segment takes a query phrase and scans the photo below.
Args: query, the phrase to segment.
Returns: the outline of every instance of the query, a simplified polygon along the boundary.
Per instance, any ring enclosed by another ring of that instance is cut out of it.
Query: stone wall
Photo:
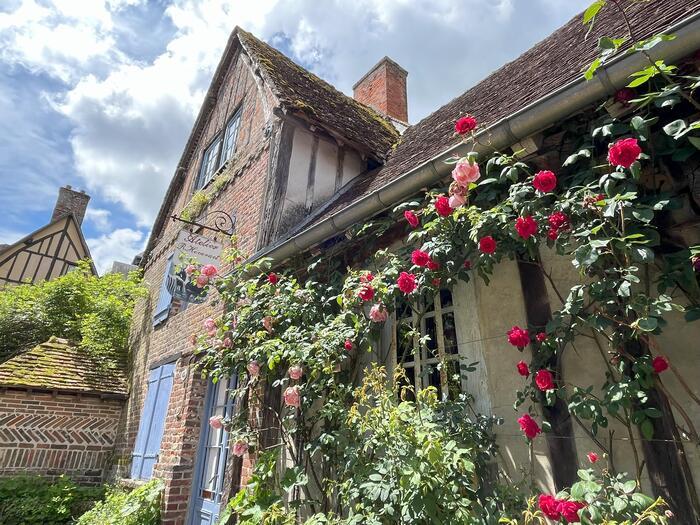
[[[65,474],[79,483],[94,484],[102,482],[111,463],[116,435],[124,400],[88,395],[9,389],[0,389],[0,477],[21,474],[35,474],[53,477]]]

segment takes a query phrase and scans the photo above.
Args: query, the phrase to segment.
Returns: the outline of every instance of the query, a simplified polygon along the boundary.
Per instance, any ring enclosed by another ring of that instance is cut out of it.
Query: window
[[[173,382],[175,363],[168,363],[151,370],[148,378],[147,391],[132,457],[131,479],[150,479],[160,451],[168,405]]]
[[[241,110],[238,110],[229,121],[226,127],[223,150],[221,164],[222,164],[231,158],[235,152],[236,140],[237,140],[240,123]]]
[[[403,366],[408,382],[417,389],[433,386],[437,388],[441,396],[446,395],[453,398],[462,390],[460,376],[460,359],[457,336],[454,306],[452,292],[447,289],[442,289],[433,299],[421,300],[416,311],[408,302],[402,301],[397,304],[394,342],[391,346],[395,364]],[[438,367],[440,362],[439,355],[444,352],[446,364],[443,377]],[[420,340],[425,336],[430,336],[421,346]],[[413,327],[419,327],[419,334],[414,331]],[[447,388],[447,392],[443,392],[443,382]]]
[[[167,260],[165,271],[160,289],[158,301],[154,310],[153,321],[153,326],[157,326],[166,320],[168,317],[172,300],[172,296],[167,287],[168,280],[173,269],[173,254],[171,254]]]
[[[213,177],[219,166],[219,162],[221,145],[221,136],[218,136],[210,146],[205,151],[203,157],[197,184],[195,189],[199,189],[205,186]]]
[[[204,152],[195,190],[202,188],[213,178],[219,168],[228,160],[232,157],[235,152],[236,142],[240,125],[241,111],[240,108],[227,123],[223,136],[219,134]]]

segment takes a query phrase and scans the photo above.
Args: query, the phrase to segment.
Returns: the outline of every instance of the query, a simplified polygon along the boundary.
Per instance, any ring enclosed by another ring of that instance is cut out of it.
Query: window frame
[[[449,390],[454,383],[449,375],[459,374],[459,389],[461,393],[466,393],[466,386],[461,373],[461,366],[465,359],[460,350],[459,330],[457,328],[457,312],[454,288],[442,288],[439,293],[433,295],[433,309],[426,308],[426,298],[421,297],[422,315],[406,304],[411,309],[410,313],[411,325],[415,326],[420,320],[420,327],[419,334],[414,334],[412,342],[403,344],[399,339],[399,331],[402,321],[408,320],[409,316],[399,316],[401,308],[398,304],[392,317],[391,336],[389,355],[389,360],[393,368],[401,366],[408,372],[413,369],[413,387],[416,391],[431,386],[429,371],[435,368],[440,362],[440,355],[444,354],[446,363],[456,363],[456,370],[445,370]],[[435,345],[432,349],[426,345],[420,345],[419,356],[414,352],[406,357],[406,361],[400,362],[399,349],[408,344],[414,349],[419,346],[419,339],[427,334],[427,319],[435,319]],[[454,328],[453,335],[455,352],[445,346],[445,318],[448,314],[452,316]],[[450,306],[443,306],[443,301],[441,296],[443,291],[449,292],[451,302]],[[437,384],[433,384],[441,395],[443,378]]]
[[[235,111],[222,130],[217,133],[204,150],[201,159],[200,166],[193,190],[197,191],[205,187],[215,178],[217,173],[224,164],[235,154],[238,137],[240,131],[242,112],[242,106]],[[214,148],[217,148],[215,158],[212,163],[211,153]],[[207,168],[212,165],[211,169]]]
[[[229,160],[236,153],[236,144],[238,139],[238,135],[240,131],[241,122],[242,108],[238,108],[233,114],[233,115],[228,121],[224,129],[222,147],[220,157],[220,166]],[[229,139],[231,138],[231,134],[233,134],[233,140],[229,143]],[[233,133],[231,131],[232,127],[234,129]]]
[[[223,143],[223,136],[221,132],[219,132],[203,152],[199,171],[195,187],[195,192],[205,187],[214,177],[220,166],[220,160]],[[214,147],[217,147],[215,164],[210,164],[210,155]],[[209,165],[213,166],[210,172],[206,170]]]

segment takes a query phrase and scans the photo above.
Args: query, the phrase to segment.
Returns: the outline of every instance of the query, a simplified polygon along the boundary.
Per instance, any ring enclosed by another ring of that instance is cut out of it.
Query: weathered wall
[[[203,304],[188,304],[185,309],[173,303],[168,319],[153,329],[153,308],[157,302],[169,255],[177,235],[184,225],[178,222],[168,221],[145,268],[145,276],[150,292],[149,297],[137,304],[132,325],[131,346],[133,358],[129,402],[124,413],[123,432],[119,435],[117,476],[127,477],[146,392],[146,379],[150,369],[167,362],[176,362],[173,386],[168,407],[161,450],[153,475],[166,481],[163,524],[184,523],[188,509],[203,408],[205,382],[194,368],[192,361],[192,345],[187,341],[189,334],[200,331],[204,318],[220,315],[221,304],[215,304],[217,294],[214,290]],[[272,96],[253,74],[247,56],[236,57],[227,73],[187,171],[184,188],[169,211],[169,215],[178,214],[191,199],[203,152],[240,107],[242,115],[234,159],[222,170],[222,174],[231,174],[231,181],[207,207],[212,210],[223,210],[237,217],[236,229],[240,248],[250,254],[254,252],[262,213],[262,202],[268,176],[269,142]]]
[[[0,476],[23,474],[34,474],[52,476],[67,475],[79,483],[96,484],[102,482],[111,464],[118,424],[124,403],[124,399],[102,398],[97,396],[36,391],[9,388],[0,390]]]

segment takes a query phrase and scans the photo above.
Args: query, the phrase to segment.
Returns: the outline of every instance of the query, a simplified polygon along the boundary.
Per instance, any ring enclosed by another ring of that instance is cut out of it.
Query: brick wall
[[[208,317],[221,315],[221,304],[216,302],[217,294],[214,290],[203,304],[189,304],[184,308],[172,308],[167,320],[156,328],[152,326],[153,308],[157,301],[169,254],[173,252],[173,243],[184,224],[168,220],[146,265],[144,276],[149,286],[149,297],[139,302],[135,309],[131,333],[132,367],[129,402],[124,413],[116,449],[115,472],[116,477],[128,477],[131,457],[146,392],[146,378],[150,369],[166,362],[176,362],[173,386],[169,402],[160,454],[153,475],[165,481],[163,524],[169,525],[184,524],[188,510],[202,419],[206,383],[193,362],[192,347],[187,340],[190,334],[201,332],[202,322]],[[271,94],[257,84],[245,59],[238,57],[228,71],[189,166],[183,188],[169,211],[169,215],[179,213],[191,198],[203,151],[223,128],[235,111],[242,107],[242,119],[236,146],[235,161],[225,169],[233,175],[232,180],[210,204],[209,209],[235,213],[237,220],[236,230],[241,248],[251,255],[255,251],[262,211],[262,204],[267,182],[269,151],[270,108],[273,101]]]
[[[102,481],[111,462],[116,435],[124,400],[86,395],[56,393],[3,388],[0,392],[0,476],[8,476],[16,474],[38,474],[52,476],[66,474],[79,483],[98,483]]]
[[[388,116],[403,122],[408,122],[407,93],[406,83],[407,72],[397,64],[386,56],[353,86],[353,97],[357,100]]]

